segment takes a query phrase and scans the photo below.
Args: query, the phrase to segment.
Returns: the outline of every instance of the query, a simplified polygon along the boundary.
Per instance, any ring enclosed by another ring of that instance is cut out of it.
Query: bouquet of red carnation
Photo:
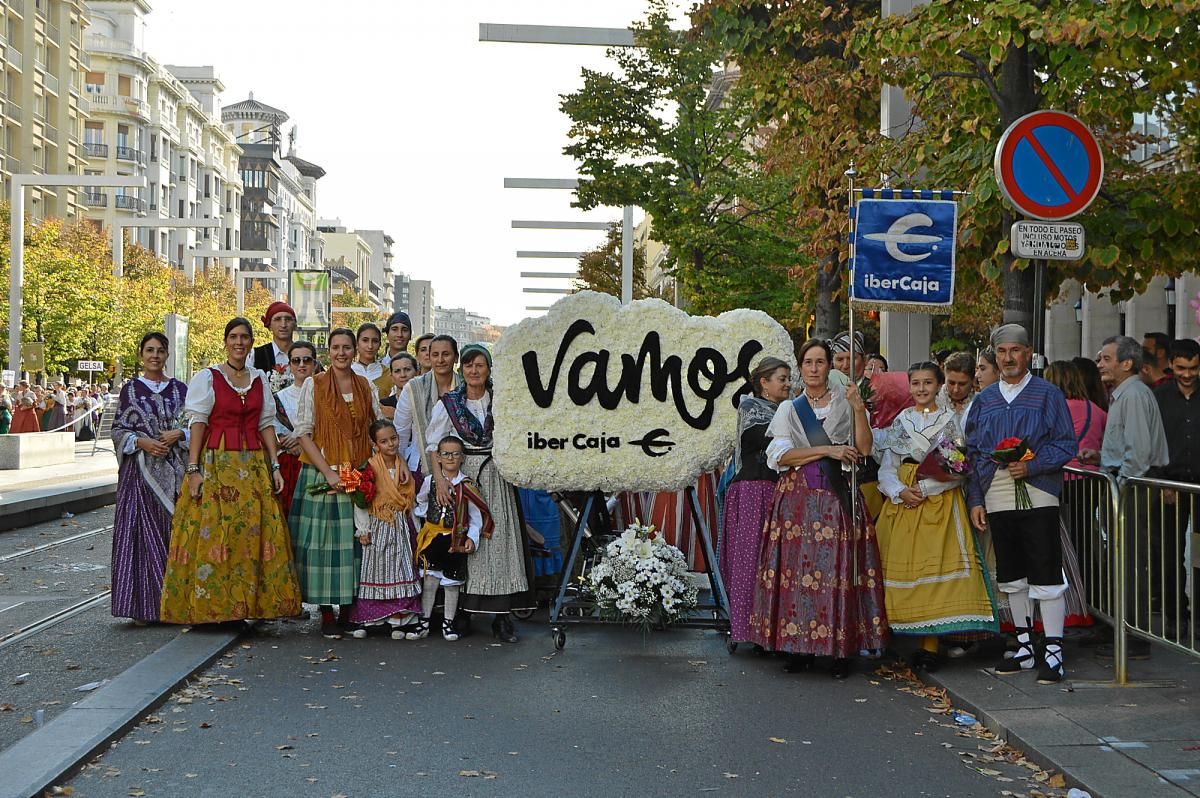
[[[993,461],[1006,467],[1012,463],[1029,461],[1034,458],[1035,454],[1024,439],[1014,436],[999,441],[991,456]],[[1032,505],[1028,490],[1023,479],[1015,479],[1014,484],[1016,499],[1016,509],[1020,510],[1031,509]]]
[[[375,492],[375,477],[369,466],[365,463],[357,469],[346,463],[338,467],[338,475],[341,485],[337,490],[348,495],[355,506],[366,509],[374,498]],[[335,489],[327,481],[308,486],[306,493],[313,496],[329,493]]]

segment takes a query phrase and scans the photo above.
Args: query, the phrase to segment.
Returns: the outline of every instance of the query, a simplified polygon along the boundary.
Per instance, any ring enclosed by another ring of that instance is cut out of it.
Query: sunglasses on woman
[[[290,358],[290,363],[293,365],[299,365],[313,363],[316,359],[311,356],[298,356]]]

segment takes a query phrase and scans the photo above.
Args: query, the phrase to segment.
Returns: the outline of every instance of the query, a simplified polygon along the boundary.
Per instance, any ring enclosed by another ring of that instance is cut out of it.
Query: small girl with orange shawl
[[[391,420],[381,419],[372,423],[369,429],[375,453],[369,460],[365,479],[373,480],[374,492],[367,508],[354,507],[356,538],[363,548],[357,596],[351,610],[352,636],[358,638],[367,637],[369,627],[390,628],[394,639],[402,639],[421,609],[421,585],[415,569],[411,543],[411,514],[415,504],[415,486],[411,477],[401,484],[397,479],[398,470],[406,467],[398,459],[399,439]]]

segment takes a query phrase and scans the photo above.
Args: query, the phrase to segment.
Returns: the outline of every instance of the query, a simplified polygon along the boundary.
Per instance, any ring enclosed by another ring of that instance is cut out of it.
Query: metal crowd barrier
[[[1189,540],[1200,497],[1200,485],[1150,478],[1133,478],[1125,482],[1121,492],[1122,546],[1117,550],[1123,553],[1124,579],[1119,580],[1125,610],[1123,628],[1137,636],[1199,658],[1194,602],[1189,601],[1188,586],[1194,576],[1193,557]],[[1125,683],[1125,657],[1116,658],[1118,683]],[[1118,646],[1123,642],[1118,634]]]
[[[1194,600],[1194,558],[1189,543],[1200,497],[1200,485],[1147,478],[1133,478],[1120,487],[1111,473],[1068,466],[1061,509],[1077,553],[1090,611],[1114,628],[1114,680],[1117,685],[1128,684],[1129,634],[1199,658]]]

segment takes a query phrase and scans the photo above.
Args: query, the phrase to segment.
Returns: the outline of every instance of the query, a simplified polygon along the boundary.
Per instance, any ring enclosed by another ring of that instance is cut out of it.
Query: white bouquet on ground
[[[679,619],[697,605],[697,589],[690,576],[684,555],[678,548],[665,542],[652,526],[645,526],[636,521],[615,540],[608,544],[599,563],[587,575],[602,619],[619,620],[640,625],[645,629],[662,628]]]

